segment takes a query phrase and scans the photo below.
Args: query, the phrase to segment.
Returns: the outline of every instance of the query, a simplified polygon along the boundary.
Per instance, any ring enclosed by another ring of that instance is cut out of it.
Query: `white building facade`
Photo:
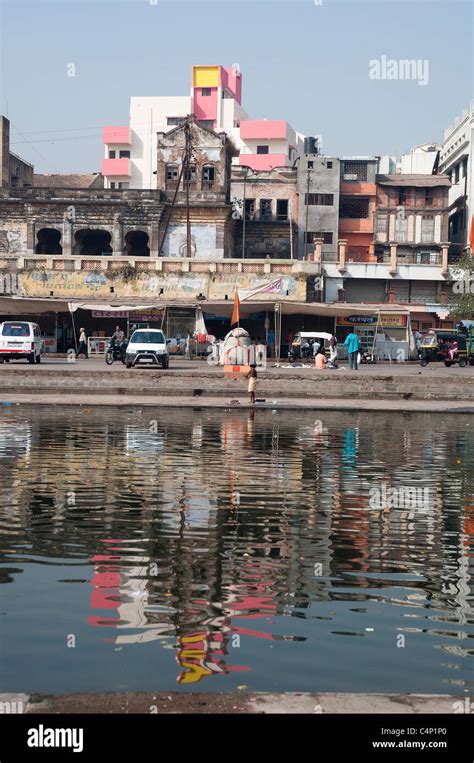
[[[106,188],[127,189],[156,189],[157,133],[172,130],[188,115],[193,114],[199,124],[218,133],[225,132],[245,159],[237,156],[233,162],[257,170],[269,170],[281,166],[292,166],[295,159],[303,150],[303,136],[296,132],[285,120],[251,120],[241,104],[242,92],[242,75],[237,66],[227,67],[218,66],[193,66],[190,96],[140,96],[131,98],[130,111],[130,123],[126,127],[103,127],[104,156],[102,170]]]
[[[474,213],[474,182],[473,159],[474,123],[474,100],[472,100],[468,109],[464,110],[461,116],[456,118],[453,124],[444,131],[444,138],[440,154],[439,171],[447,174],[451,180],[451,187],[449,193],[449,239],[451,243],[450,253],[455,254],[461,254],[465,249],[468,243],[472,217]]]

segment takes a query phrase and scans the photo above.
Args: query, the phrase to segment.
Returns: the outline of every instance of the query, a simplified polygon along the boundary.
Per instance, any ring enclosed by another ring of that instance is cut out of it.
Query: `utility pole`
[[[305,234],[304,232],[305,238],[305,244],[304,251],[306,261],[308,258],[308,230],[309,208],[309,200],[310,178],[311,169],[308,166],[307,175],[307,183],[306,206],[306,215]]]
[[[242,259],[246,258],[245,257],[245,252],[246,220],[246,187],[247,167],[245,167],[244,181],[243,192],[243,225],[242,248]]]
[[[190,214],[189,191],[191,176],[192,143],[192,139],[190,117],[187,117],[184,125],[185,135],[184,170],[184,177],[186,196],[186,244],[187,258],[191,258],[191,231]]]

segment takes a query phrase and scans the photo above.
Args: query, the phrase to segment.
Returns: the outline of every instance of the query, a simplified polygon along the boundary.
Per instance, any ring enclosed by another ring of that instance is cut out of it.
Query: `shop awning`
[[[143,303],[130,300],[126,302],[81,301],[49,298],[15,297],[2,296],[0,300],[0,315],[35,315],[51,312],[75,312],[80,309],[109,312],[142,311],[174,307],[189,308],[201,307],[203,312],[231,318],[233,307],[233,300],[207,301],[193,303],[180,301],[168,302],[157,300],[153,302]],[[315,315],[331,317],[357,314],[364,315],[377,315],[381,313],[395,313],[408,314],[414,311],[428,311],[421,305],[412,308],[396,304],[378,304],[322,303],[306,303],[286,301],[250,301],[246,300],[241,302],[241,315],[267,311],[272,312],[278,311],[283,315]],[[435,311],[440,313],[440,308]]]

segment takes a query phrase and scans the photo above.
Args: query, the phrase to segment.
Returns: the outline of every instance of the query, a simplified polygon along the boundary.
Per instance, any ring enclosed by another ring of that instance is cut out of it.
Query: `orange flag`
[[[231,321],[231,327],[235,324],[239,324],[240,320],[240,303],[237,289],[235,289],[234,303],[232,316]]]
[[[470,233],[470,237],[469,242],[470,243],[471,255],[473,255],[474,253],[474,214],[471,219]]]

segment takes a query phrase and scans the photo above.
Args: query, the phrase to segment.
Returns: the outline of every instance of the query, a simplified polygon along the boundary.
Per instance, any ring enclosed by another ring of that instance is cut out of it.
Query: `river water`
[[[460,693],[473,690],[474,418],[467,415],[386,414],[248,411],[25,408],[0,405],[0,691],[51,692],[203,690],[334,691]]]

